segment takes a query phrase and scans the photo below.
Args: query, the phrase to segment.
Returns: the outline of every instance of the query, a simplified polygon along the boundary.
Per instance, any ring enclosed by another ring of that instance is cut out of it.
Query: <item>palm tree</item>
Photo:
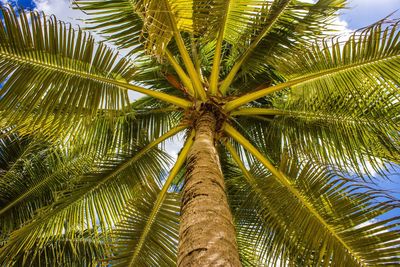
[[[400,260],[399,202],[387,192],[375,188],[373,171],[384,177],[400,159],[400,93],[400,34],[397,20],[385,19],[354,33],[345,41],[330,34],[329,30],[337,14],[345,5],[345,0],[302,1],[298,0],[209,0],[205,1],[175,0],[74,0],[75,6],[90,16],[86,21],[87,30],[96,32],[127,55],[123,58],[81,29],[75,29],[52,16],[3,8],[0,32],[0,110],[1,114],[0,171],[0,266],[17,266],[82,266],[97,265],[128,266],[344,266],[397,265]],[[177,134],[183,140],[183,146],[170,171],[171,158],[162,148],[163,143]],[[128,91],[140,92],[144,96],[129,104]]]

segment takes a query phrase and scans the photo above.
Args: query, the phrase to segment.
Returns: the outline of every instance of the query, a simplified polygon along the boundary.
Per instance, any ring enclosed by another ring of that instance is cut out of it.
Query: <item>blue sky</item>
[[[26,9],[32,9],[36,7],[35,3],[31,0],[1,0],[0,2],[8,2],[18,6],[23,7]]]
[[[34,5],[33,1],[29,0],[19,0],[18,2],[19,6],[20,4],[22,7],[29,8],[27,9],[35,7],[35,3]]]
[[[349,0],[349,9],[342,12],[343,13],[341,17],[343,20],[347,22],[350,29],[358,29],[362,27],[366,26],[383,18],[396,11],[398,11],[392,16],[395,17],[400,18],[400,0]]]

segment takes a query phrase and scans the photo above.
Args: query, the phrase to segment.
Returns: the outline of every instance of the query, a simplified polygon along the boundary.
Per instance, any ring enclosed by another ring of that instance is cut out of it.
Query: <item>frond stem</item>
[[[243,109],[236,110],[231,113],[232,116],[239,116],[266,115],[287,115],[290,113],[287,111],[274,109],[266,108],[241,108]]]
[[[326,122],[334,122],[356,124],[371,124],[372,122],[376,122],[376,120],[372,121],[365,118],[360,118],[345,116],[338,114],[332,114],[319,112],[311,112],[292,110],[282,110],[266,108],[241,108],[243,109],[236,110],[231,113],[231,116],[249,116],[256,117],[265,115],[278,116],[287,116],[295,118],[301,118],[319,120]]]
[[[181,80],[183,84],[187,89],[189,93],[191,96],[195,96],[195,91],[194,91],[192,83],[190,79],[174,57],[173,56],[171,52],[167,49],[166,50],[166,56],[168,61],[174,69],[178,75]]]
[[[164,4],[167,9],[168,17],[170,21],[170,24],[173,30],[174,37],[185,66],[190,78],[192,81],[194,89],[199,96],[201,100],[205,101],[207,98],[206,93],[203,87],[199,74],[198,74],[189,54],[187,50],[182,37],[178,28],[177,23],[174,16],[169,3],[167,0],[163,0]]]
[[[225,5],[226,11],[225,9],[222,25],[219,32],[218,33],[218,37],[214,54],[212,69],[210,79],[210,91],[211,95],[216,95],[218,90],[218,83],[219,77],[220,67],[222,52],[222,45],[224,37],[228,19],[229,11],[230,13],[231,2],[232,1],[228,0]]]

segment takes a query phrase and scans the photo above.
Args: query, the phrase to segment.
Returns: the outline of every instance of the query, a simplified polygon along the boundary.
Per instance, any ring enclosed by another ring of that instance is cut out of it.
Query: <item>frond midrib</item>
[[[260,108],[244,108],[235,111],[230,114],[233,116],[260,115],[284,116],[296,118],[301,118],[309,120],[320,120],[330,122],[343,122],[353,124],[371,124],[372,121],[377,122],[380,120],[375,119],[371,121],[364,117],[359,118],[355,118],[348,115],[342,114],[338,114],[326,113],[315,111],[298,111],[278,109]]]
[[[171,3],[167,0],[158,0],[163,3],[166,8],[168,18],[176,44],[182,58],[185,68],[188,73],[192,83],[194,91],[194,93],[199,95],[200,99],[204,101],[208,98],[202,84],[200,76],[197,71],[186,47],[183,39],[178,27],[177,21],[171,8]]]
[[[231,0],[227,0],[225,4],[225,9],[224,16],[222,21],[222,25],[219,30],[217,40],[212,67],[210,79],[210,90],[212,95],[216,94],[218,90],[218,84],[220,68],[222,45],[227,26],[228,18],[230,14],[231,6],[232,3]]]
[[[300,85],[303,83],[308,82],[322,78],[326,76],[337,74],[344,72],[349,71],[356,69],[361,68],[368,65],[375,65],[384,62],[392,61],[400,58],[400,55],[392,55],[387,57],[382,57],[362,62],[355,63],[343,66],[340,66],[321,71],[315,72],[314,73],[298,77],[294,79],[274,86],[268,87],[240,97],[233,100],[229,102],[225,105],[225,110],[230,111],[235,109],[248,103],[252,101],[270,94],[283,89],[289,87]]]
[[[51,64],[47,62],[37,60],[30,57],[22,57],[21,55],[17,55],[9,53],[7,53],[3,50],[4,51],[0,51],[0,56],[6,59],[24,64],[28,64],[37,67],[47,69],[49,70],[67,74],[72,76],[76,76],[82,78],[89,79],[95,81],[104,81],[104,79],[109,79],[109,78],[95,74],[81,71],[74,69],[66,68],[66,67],[54,64]],[[50,55],[50,53],[43,52],[39,52],[45,55]],[[72,61],[68,58],[63,58],[62,60],[66,59]],[[112,82],[111,78],[109,83],[113,83]]]
[[[69,75],[72,77],[77,77],[93,81],[100,82],[116,86],[122,89],[126,90],[130,90],[145,94],[159,99],[183,108],[187,108],[193,105],[191,102],[185,99],[171,95],[166,94],[162,92],[157,91],[148,89],[128,83],[128,82],[120,76],[121,80],[116,79],[112,79],[108,77],[81,71],[74,69],[70,69],[63,66],[56,65],[45,62],[40,61],[27,57],[23,57],[19,55],[10,54],[0,50],[0,56],[8,59],[12,61],[17,62],[22,65],[24,64],[28,64],[32,66]],[[114,73],[115,77],[119,77],[117,73]],[[71,59],[65,58],[69,60]]]

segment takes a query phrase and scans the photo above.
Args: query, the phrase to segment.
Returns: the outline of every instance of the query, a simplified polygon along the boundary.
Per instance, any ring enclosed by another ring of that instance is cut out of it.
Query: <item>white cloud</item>
[[[81,20],[85,15],[82,11],[72,9],[70,1],[66,0],[33,0],[36,6],[36,11],[43,12],[47,15],[55,15],[59,20],[70,23],[74,26],[83,26],[83,22]]]
[[[348,23],[344,20],[343,20],[339,17],[337,17],[333,22],[331,27],[332,31],[334,31],[340,33],[344,33],[353,32],[353,30],[349,28]]]
[[[348,40],[350,36],[354,33],[354,30],[349,28],[349,26],[347,22],[339,17],[337,17],[333,22],[330,28],[332,30],[331,31],[327,33],[336,36],[338,36],[338,40],[342,43]]]

